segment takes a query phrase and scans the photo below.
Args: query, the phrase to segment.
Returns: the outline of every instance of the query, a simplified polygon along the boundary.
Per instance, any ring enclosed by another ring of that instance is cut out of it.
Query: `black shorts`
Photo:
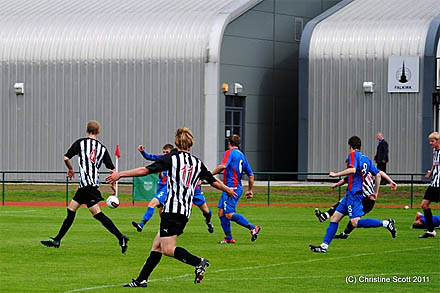
[[[365,197],[365,195],[362,200],[363,210],[364,214],[366,214],[370,212],[374,207],[375,203],[375,200],[371,200],[369,197]]]
[[[433,202],[439,202],[440,198],[440,187],[437,187],[429,186],[425,192],[424,199]]]
[[[188,222],[188,218],[185,216],[180,214],[170,213],[162,213],[160,227],[160,237],[165,237],[177,235],[178,236],[182,234],[187,222]]]
[[[88,208],[89,208],[103,200],[104,200],[101,195],[100,190],[99,192],[98,187],[89,186],[85,186],[78,189],[74,197],[73,196],[73,200],[77,201],[80,204],[86,204]]]

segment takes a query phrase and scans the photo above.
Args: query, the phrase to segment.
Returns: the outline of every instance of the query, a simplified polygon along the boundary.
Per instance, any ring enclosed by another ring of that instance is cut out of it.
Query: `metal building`
[[[350,136],[357,135],[362,139],[362,152],[371,157],[375,155],[377,143],[375,136],[376,132],[382,132],[390,145],[390,161],[386,172],[394,173],[423,172],[430,168],[432,163],[432,152],[427,139],[428,134],[438,128],[438,105],[433,98],[438,92],[435,88],[436,68],[436,58],[440,57],[439,51],[440,19],[440,6],[438,0],[424,0],[420,1],[408,0],[358,0],[350,1],[344,0],[308,23],[303,33],[300,51],[300,76],[299,95],[300,103],[299,142],[299,170],[313,172],[343,169],[348,150],[347,141]]]
[[[299,42],[304,24],[340,0],[291,1],[279,0],[165,0],[127,1],[105,0],[96,1],[82,0],[60,1],[0,0],[0,154],[0,170],[48,170],[65,171],[61,156],[76,138],[84,136],[87,121],[93,119],[101,122],[102,132],[99,138],[113,154],[117,143],[121,149],[120,169],[126,169],[147,164],[137,152],[137,145],[142,144],[153,153],[159,153],[162,145],[173,141],[175,130],[184,124],[194,131],[196,142],[192,152],[202,158],[211,170],[218,164],[224,149],[224,136],[233,132],[241,134],[244,140],[243,147],[256,171],[296,170],[296,151],[285,154],[278,145],[293,145],[296,149],[297,115],[297,79]],[[8,175],[8,179],[41,178],[37,176]],[[223,82],[229,85],[228,93],[222,90]]]

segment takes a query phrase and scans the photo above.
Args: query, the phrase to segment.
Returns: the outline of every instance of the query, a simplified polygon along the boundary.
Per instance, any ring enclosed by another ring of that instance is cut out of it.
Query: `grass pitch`
[[[245,216],[252,222],[262,226],[262,231],[256,242],[251,242],[249,231],[232,222],[232,229],[236,244],[224,245],[217,244],[223,237],[218,218],[213,218],[215,229],[214,235],[208,233],[200,211],[196,207],[183,235],[178,239],[178,244],[198,256],[208,258],[211,264],[201,284],[194,285],[194,268],[164,256],[151,275],[147,290],[158,292],[219,292],[223,291],[244,292],[276,292],[315,291],[336,292],[344,291],[385,292],[440,292],[440,237],[433,239],[418,239],[417,235],[423,231],[409,229],[417,210],[375,208],[367,217],[382,219],[395,218],[397,228],[397,239],[392,239],[389,232],[383,228],[355,230],[347,241],[334,239],[327,254],[317,254],[309,251],[308,244],[321,244],[328,223],[318,223],[312,207],[239,207],[237,211]],[[130,239],[126,255],[122,255],[116,239],[92,217],[84,206],[78,211],[74,224],[63,240],[59,249],[44,247],[38,242],[56,234],[66,214],[65,207],[0,207],[0,292],[116,292],[137,291],[145,289],[122,288],[123,284],[136,277],[149,253],[153,239],[158,229],[159,219],[156,213],[141,234],[130,225],[132,220],[140,220],[146,207],[122,207],[112,210],[106,208],[102,209]],[[340,223],[339,230],[344,229],[347,219]]]

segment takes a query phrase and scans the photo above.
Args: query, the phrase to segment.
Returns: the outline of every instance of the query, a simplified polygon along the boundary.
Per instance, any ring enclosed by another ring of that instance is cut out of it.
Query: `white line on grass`
[[[285,265],[289,265],[303,263],[308,263],[322,261],[332,261],[341,259],[373,255],[384,254],[417,250],[434,248],[436,246],[428,246],[424,247],[420,247],[398,250],[392,250],[367,253],[363,253],[346,256],[337,257],[329,258],[321,258],[305,260],[283,263],[272,264],[259,266],[252,266],[240,268],[233,268],[214,270],[215,271],[210,270],[209,273],[210,275],[214,273],[237,271],[246,270],[251,270]],[[65,291],[65,293],[85,291],[97,289],[101,289],[122,286],[126,283],[121,284],[105,285],[85,288],[81,288],[68,291]],[[189,277],[194,275],[192,274],[185,274],[179,276],[156,279],[149,280],[149,282],[167,281]],[[324,276],[301,276],[297,277],[287,277],[267,278],[263,279],[292,279],[321,278]],[[408,273],[393,273],[395,274],[387,273],[373,275],[402,275]],[[251,278],[233,278],[232,280],[254,280]],[[327,276],[327,278],[338,278],[342,276]],[[210,280],[216,280],[211,278],[210,278]],[[257,278],[260,280],[262,278]]]

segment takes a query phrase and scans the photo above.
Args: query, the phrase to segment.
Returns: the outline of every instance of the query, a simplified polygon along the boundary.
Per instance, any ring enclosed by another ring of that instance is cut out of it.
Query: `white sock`
[[[387,227],[389,223],[389,221],[387,220],[383,220],[382,223],[383,227]]]
[[[321,246],[321,248],[327,249],[328,248],[328,244],[323,243],[319,246]]]

